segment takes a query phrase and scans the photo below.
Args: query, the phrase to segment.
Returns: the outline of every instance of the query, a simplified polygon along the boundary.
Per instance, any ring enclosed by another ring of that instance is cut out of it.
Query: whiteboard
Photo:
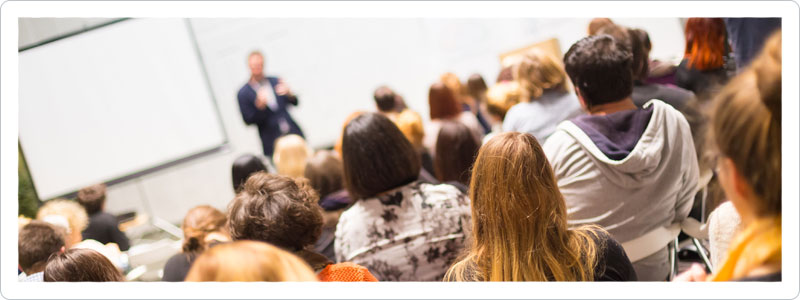
[[[214,149],[225,144],[227,139],[187,22],[182,19],[134,19],[119,22],[19,52],[19,129],[20,143],[39,197],[45,199],[71,193],[84,186],[118,179]]]

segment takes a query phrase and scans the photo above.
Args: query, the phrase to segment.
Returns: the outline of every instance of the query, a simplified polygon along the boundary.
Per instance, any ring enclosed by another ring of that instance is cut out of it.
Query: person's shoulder
[[[102,212],[98,212],[90,217],[91,218],[93,222],[97,222],[103,224],[112,224],[116,226],[117,223],[118,225],[118,221],[117,217],[109,213],[100,211]]]

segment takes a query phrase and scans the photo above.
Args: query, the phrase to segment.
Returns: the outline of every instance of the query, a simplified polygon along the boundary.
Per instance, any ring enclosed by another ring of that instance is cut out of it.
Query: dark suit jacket
[[[268,107],[263,110],[256,109],[255,100],[257,96],[257,92],[247,83],[238,91],[238,100],[239,106],[244,122],[249,125],[255,124],[258,128],[265,155],[271,157],[273,153],[275,140],[282,135],[278,121],[282,118],[286,120],[289,126],[289,132],[286,134],[295,134],[303,136],[302,131],[292,118],[287,109],[288,104],[297,105],[298,101],[296,96],[292,95],[276,96],[278,107],[277,111],[273,111]],[[278,82],[277,77],[265,77],[274,89]]]

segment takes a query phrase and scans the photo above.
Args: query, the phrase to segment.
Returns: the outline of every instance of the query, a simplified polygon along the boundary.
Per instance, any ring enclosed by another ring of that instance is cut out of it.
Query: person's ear
[[[67,247],[63,246],[59,249],[59,253],[64,253],[66,249],[66,248]]]
[[[730,183],[732,186],[733,191],[743,198],[748,199],[754,194],[752,188],[743,175],[736,167],[733,161],[729,158],[722,158],[722,163],[723,163],[729,178]]]

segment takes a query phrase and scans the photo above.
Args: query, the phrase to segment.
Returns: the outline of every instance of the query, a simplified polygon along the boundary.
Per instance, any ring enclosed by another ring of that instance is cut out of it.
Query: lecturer
[[[238,91],[238,101],[240,110],[245,123],[249,125],[256,124],[263,146],[264,155],[272,157],[275,139],[287,134],[295,134],[303,136],[302,131],[292,118],[287,109],[289,104],[297,106],[298,102],[296,95],[292,94],[288,86],[281,80],[275,77],[264,77],[264,57],[259,51],[252,51],[248,57],[248,64],[251,74],[250,80]]]

